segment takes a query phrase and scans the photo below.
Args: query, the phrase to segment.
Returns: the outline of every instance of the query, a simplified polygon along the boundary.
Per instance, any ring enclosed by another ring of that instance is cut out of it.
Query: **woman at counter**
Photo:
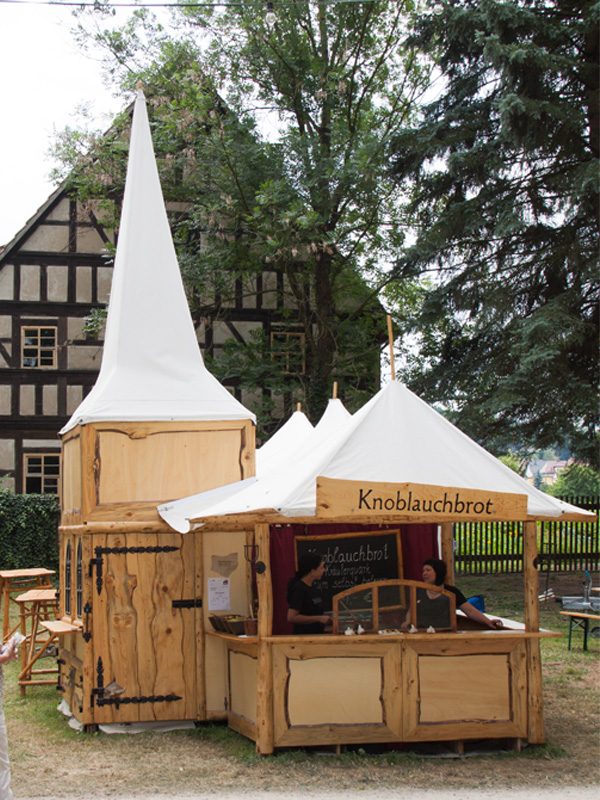
[[[422,571],[422,581],[440,589],[444,589],[454,594],[456,599],[456,608],[461,610],[467,617],[484,626],[493,629],[502,628],[502,622],[498,619],[491,619],[474,607],[456,587],[446,584],[447,566],[443,560],[431,558],[424,561]],[[417,593],[417,602],[427,606],[427,614],[435,613],[435,604],[443,602],[443,596],[439,592],[420,589]],[[410,608],[402,627],[407,629],[411,624],[411,613]],[[421,618],[421,608],[417,613]],[[419,628],[423,626],[419,620]]]
[[[324,613],[323,601],[319,592],[313,585],[315,581],[319,581],[323,576],[326,570],[324,557],[313,550],[300,557],[296,574],[288,583],[287,594],[288,606],[287,621],[293,624],[293,634],[322,634],[326,626],[332,623],[331,616]]]

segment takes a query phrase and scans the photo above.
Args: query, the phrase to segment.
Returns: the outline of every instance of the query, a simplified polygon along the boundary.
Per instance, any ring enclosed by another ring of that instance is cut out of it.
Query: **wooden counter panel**
[[[485,737],[527,737],[527,691],[526,646],[523,640],[505,639],[503,649],[498,647],[499,639],[491,640],[492,646],[484,653],[471,642],[456,641],[454,647],[449,646],[437,652],[428,642],[408,643],[403,652],[404,708],[404,741],[416,741],[462,739]]]
[[[275,746],[306,745],[322,743],[348,743],[368,741],[397,741],[400,734],[401,717],[400,706],[400,649],[397,643],[383,642],[364,648],[351,643],[331,647],[320,643],[303,641],[293,644],[273,645],[273,697]]]
[[[383,684],[383,670],[380,658],[332,658],[313,659],[288,661],[289,671],[287,709],[291,727],[328,723],[333,725],[350,724],[384,724],[384,711],[382,703]]]
[[[467,718],[491,721],[509,721],[511,714],[508,656],[503,655],[465,656],[453,657],[451,667],[454,680],[449,680],[447,659],[434,656],[423,656],[419,657],[420,713],[420,724],[433,723],[458,722]],[[459,676],[465,676],[464,681]]]
[[[228,676],[229,712],[250,722],[255,725],[257,713],[257,679],[258,663],[257,658],[243,652],[239,652],[229,649],[228,654]]]

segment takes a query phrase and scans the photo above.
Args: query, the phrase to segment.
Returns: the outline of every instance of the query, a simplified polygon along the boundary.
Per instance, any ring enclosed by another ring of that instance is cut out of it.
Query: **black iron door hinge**
[[[192,599],[188,599],[172,600],[172,608],[202,608],[202,598],[193,598]]]
[[[101,657],[99,657],[97,663],[97,688],[93,689],[91,695],[91,706],[95,704],[100,707],[108,705],[114,705],[118,711],[120,705],[153,703],[168,702],[175,702],[183,698],[173,693],[166,695],[142,696],[134,696],[130,697],[119,694],[112,696],[105,696],[104,677],[104,670]],[[110,690],[111,684],[107,688]],[[118,690],[122,691],[121,686]]]
[[[92,577],[93,567],[96,566],[96,583],[97,593],[100,594],[103,586],[103,555],[114,554],[114,555],[127,554],[162,553],[171,552],[181,549],[176,546],[165,546],[143,546],[121,547],[106,547],[96,546],[94,549],[96,558],[90,559],[89,568],[89,575]]]

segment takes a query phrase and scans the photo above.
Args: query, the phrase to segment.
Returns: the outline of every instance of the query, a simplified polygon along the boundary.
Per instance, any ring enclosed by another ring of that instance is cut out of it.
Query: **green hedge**
[[[41,567],[58,570],[59,552],[58,544],[59,504],[56,496],[35,494],[17,495],[7,492],[0,492],[0,570]]]

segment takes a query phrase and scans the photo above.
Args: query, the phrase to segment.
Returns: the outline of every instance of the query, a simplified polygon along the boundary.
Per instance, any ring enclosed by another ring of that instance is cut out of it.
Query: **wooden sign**
[[[402,554],[399,529],[384,531],[348,533],[319,536],[296,537],[295,541],[296,555],[296,565],[301,555],[314,550],[324,556],[326,572],[322,580],[313,585],[320,590],[326,609],[332,610],[332,596],[357,585],[377,581],[403,578]]]
[[[463,520],[476,521],[523,520],[527,518],[527,495],[407,483],[390,483],[359,481],[349,481],[317,477],[317,516],[324,518],[354,517],[359,518],[393,518],[411,521],[448,521]]]

